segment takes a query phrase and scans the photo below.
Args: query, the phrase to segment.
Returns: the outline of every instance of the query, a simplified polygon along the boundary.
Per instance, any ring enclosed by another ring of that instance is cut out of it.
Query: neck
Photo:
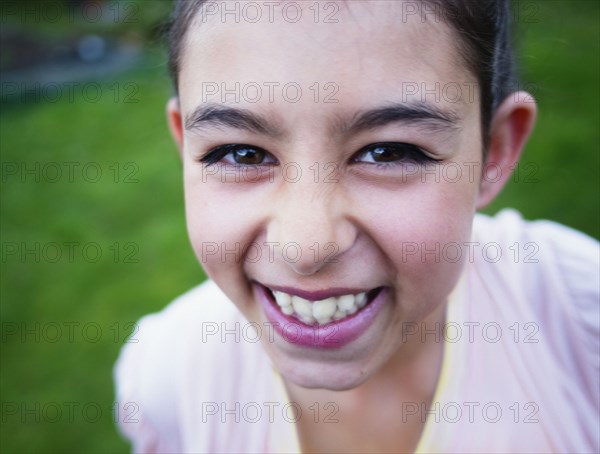
[[[367,399],[375,393],[385,390],[393,395],[395,389],[402,397],[410,396],[415,401],[430,401],[436,389],[444,355],[443,332],[446,310],[446,304],[442,304],[422,322],[418,324],[418,332],[413,335],[407,336],[407,340],[388,360],[384,365],[363,384],[352,390],[357,398]]]

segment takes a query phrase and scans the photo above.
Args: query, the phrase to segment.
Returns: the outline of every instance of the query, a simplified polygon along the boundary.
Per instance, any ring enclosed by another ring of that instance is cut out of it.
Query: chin
[[[368,364],[362,364],[357,361],[350,363],[342,363],[338,361],[320,361],[291,359],[270,351],[269,353],[277,370],[281,373],[285,380],[307,389],[325,389],[335,391],[343,391],[353,389],[365,383],[372,375],[374,371],[374,366],[372,363]]]

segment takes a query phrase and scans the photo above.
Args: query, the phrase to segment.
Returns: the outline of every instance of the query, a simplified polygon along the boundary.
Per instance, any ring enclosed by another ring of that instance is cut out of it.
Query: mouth
[[[332,289],[316,292],[310,292],[287,287],[266,286],[253,280],[256,297],[267,319],[286,342],[304,347],[323,349],[340,348],[354,341],[368,331],[388,299],[388,287],[378,287],[370,289]]]
[[[375,299],[383,287],[379,287],[368,290],[361,290],[339,289],[320,292],[307,292],[294,289],[263,286],[272,303],[275,303],[279,310],[285,315],[296,319],[309,326],[322,326],[334,322],[346,320],[359,312]]]

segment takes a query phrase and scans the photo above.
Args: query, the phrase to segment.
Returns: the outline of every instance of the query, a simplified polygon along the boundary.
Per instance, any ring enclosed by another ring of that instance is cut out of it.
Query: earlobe
[[[488,152],[483,171],[477,203],[477,209],[481,209],[487,205],[497,196],[508,180],[518,162],[524,147],[533,129],[537,113],[537,106],[531,94],[522,91],[513,93],[504,100],[495,113],[490,130],[490,140]]]
[[[166,112],[168,125],[172,135],[175,141],[180,155],[182,155],[183,151],[183,128],[182,117],[180,109],[179,99],[177,97],[173,97],[168,100],[166,107]]]

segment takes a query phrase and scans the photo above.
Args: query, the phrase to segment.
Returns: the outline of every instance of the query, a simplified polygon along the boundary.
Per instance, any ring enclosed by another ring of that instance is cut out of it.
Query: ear
[[[533,129],[537,113],[537,106],[532,95],[526,92],[521,91],[513,93],[504,100],[497,110],[492,120],[490,131],[490,142],[486,161],[484,165],[477,203],[477,209],[481,209],[490,203],[498,194],[505,185],[518,162],[524,147]]]
[[[180,156],[182,156],[183,150],[183,126],[179,100],[177,97],[173,97],[168,100],[166,107],[166,112],[168,125],[171,133],[176,143]]]

